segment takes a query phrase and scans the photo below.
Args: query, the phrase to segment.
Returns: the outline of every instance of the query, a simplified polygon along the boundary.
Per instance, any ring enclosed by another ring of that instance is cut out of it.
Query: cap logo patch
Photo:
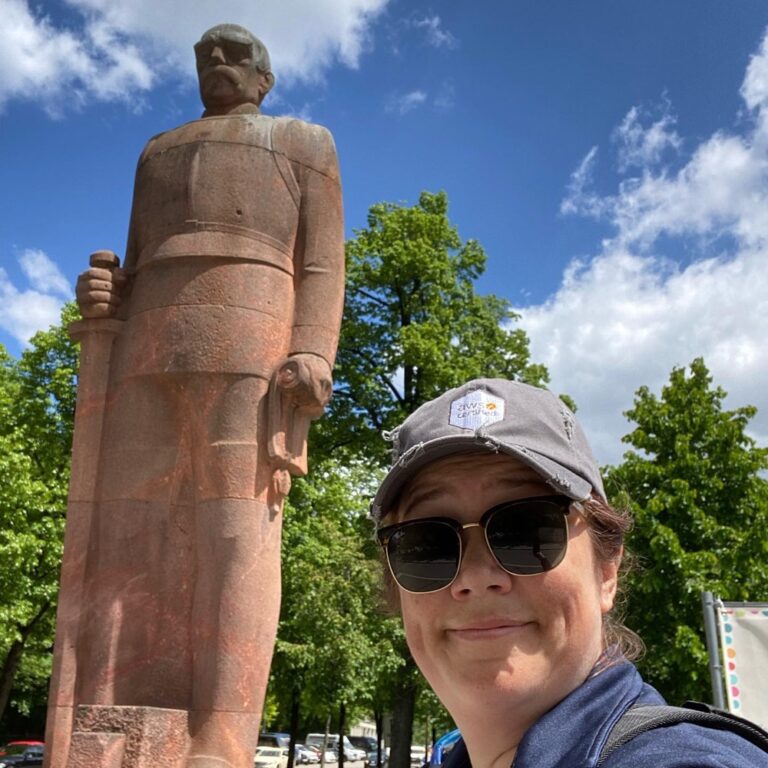
[[[492,395],[482,390],[475,390],[451,402],[449,424],[460,428],[474,430],[504,419],[505,404],[503,399]]]

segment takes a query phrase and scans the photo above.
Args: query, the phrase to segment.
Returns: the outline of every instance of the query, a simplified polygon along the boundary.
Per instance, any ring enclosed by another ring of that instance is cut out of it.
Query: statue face
[[[261,73],[254,65],[252,44],[250,40],[244,36],[230,33],[226,35],[219,34],[205,36],[195,47],[195,51],[201,98],[207,109],[224,110],[245,103],[259,104],[271,86],[271,73]]]

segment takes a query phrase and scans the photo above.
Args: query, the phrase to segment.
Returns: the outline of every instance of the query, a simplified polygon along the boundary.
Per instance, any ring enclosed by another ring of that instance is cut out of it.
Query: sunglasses
[[[572,500],[564,496],[550,496],[521,499],[498,504],[485,512],[479,522],[462,524],[452,518],[434,517],[412,520],[380,528],[376,535],[385,552],[389,568],[397,584],[406,591],[416,593],[430,593],[449,587],[458,575],[463,553],[462,531],[467,528],[478,527],[483,529],[487,545],[498,565],[509,574],[522,576],[537,575],[553,569],[563,560],[567,549],[568,537],[567,517]]]

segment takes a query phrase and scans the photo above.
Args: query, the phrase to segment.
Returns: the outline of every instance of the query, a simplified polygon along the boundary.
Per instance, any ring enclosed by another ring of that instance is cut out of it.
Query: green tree
[[[637,522],[627,544],[638,557],[640,567],[629,577],[628,624],[644,638],[648,651],[641,665],[647,679],[674,703],[711,697],[700,598],[701,590],[710,590],[727,600],[768,600],[768,572],[764,566],[768,555],[768,484],[761,474],[768,466],[768,450],[758,447],[746,430],[757,409],[749,405],[728,411],[723,408],[724,390],[712,386],[712,378],[702,358],[692,361],[689,370],[675,367],[659,398],[642,386],[637,392],[633,408],[625,413],[637,426],[623,440],[634,448],[625,454],[623,464],[606,472],[607,490],[617,504],[630,504]]]
[[[448,217],[448,201],[445,193],[422,192],[418,204],[410,207],[383,202],[370,207],[367,228],[358,230],[346,246],[347,293],[335,375],[335,392],[328,416],[318,425],[313,446],[315,454],[362,457],[374,471],[387,465],[387,447],[380,435],[395,426],[424,402],[469,379],[482,376],[516,378],[539,386],[548,380],[545,367],[531,363],[527,335],[516,325],[517,317],[507,301],[496,296],[476,294],[474,282],[484,273],[487,255],[476,240],[463,241]],[[393,678],[390,670],[380,678],[378,700],[393,702],[392,768],[408,766],[415,702],[425,688],[400,632],[396,636],[403,662]]]
[[[448,217],[448,202],[446,194],[423,192],[417,205],[408,207],[383,202],[370,207],[367,229],[358,230],[346,246],[347,292],[336,370],[335,392],[328,416],[322,423],[323,439],[317,439],[318,449],[336,453],[341,447],[385,464],[387,451],[381,440],[381,431],[392,428],[423,403],[451,387],[477,376],[513,377],[538,385],[547,381],[545,367],[531,364],[527,338],[523,330],[514,326],[517,317],[506,300],[490,295],[477,295],[473,283],[485,270],[486,254],[476,240],[462,241]]]
[[[66,305],[62,313],[60,325],[36,334],[18,361],[0,347],[0,718],[10,700],[17,710],[26,712],[45,701],[50,666],[69,474],[78,354],[65,329],[78,315],[74,305]]]
[[[377,671],[400,663],[388,638],[386,620],[379,611],[380,570],[373,556],[373,544],[365,516],[365,498],[371,487],[372,478],[368,468],[360,463],[326,460],[307,478],[296,481],[285,511],[283,528],[282,567],[283,596],[280,623],[271,674],[270,691],[278,702],[279,727],[287,728],[294,737],[298,736],[301,720],[309,718],[324,725],[329,715],[335,719],[340,712],[353,719],[369,711]]]

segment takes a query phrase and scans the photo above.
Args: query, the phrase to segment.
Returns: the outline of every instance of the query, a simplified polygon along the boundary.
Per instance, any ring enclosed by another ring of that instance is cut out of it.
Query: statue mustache
[[[234,68],[224,64],[218,64],[209,68],[204,73],[202,78],[206,81],[215,76],[223,76],[230,80],[233,84],[238,85],[242,82],[242,75]]]

